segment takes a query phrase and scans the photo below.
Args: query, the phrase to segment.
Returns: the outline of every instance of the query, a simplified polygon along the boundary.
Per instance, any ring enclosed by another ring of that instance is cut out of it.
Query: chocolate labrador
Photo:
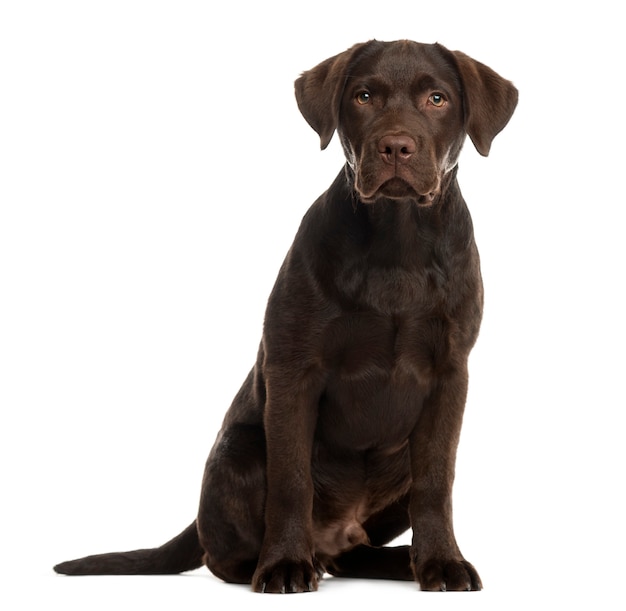
[[[159,548],[93,556],[60,564],[54,570],[66,574],[167,574],[205,566],[226,582],[250,583],[257,592],[300,592],[315,590],[324,572],[337,576],[416,580],[423,590],[479,590],[482,584],[476,570],[461,554],[453,532],[451,494],[468,381],[467,360],[480,328],[484,293],[471,219],[457,182],[457,160],[467,134],[480,154],[487,156],[493,139],[508,122],[517,103],[517,89],[487,66],[438,44],[370,41],[350,48],[304,73],[295,83],[297,103],[305,119],[320,136],[323,150],[336,130],[348,161],[331,186],[306,213],[270,295],[257,361],[229,409],[206,464],[197,519],[179,535]],[[384,547],[409,527],[413,529],[411,546]]]

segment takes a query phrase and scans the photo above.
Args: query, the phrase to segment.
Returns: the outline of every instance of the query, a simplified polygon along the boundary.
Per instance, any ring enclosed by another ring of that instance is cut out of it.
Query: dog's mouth
[[[361,201],[366,204],[372,204],[382,199],[401,200],[409,199],[415,201],[419,205],[428,206],[432,204],[435,198],[436,192],[432,191],[425,194],[418,193],[414,186],[404,179],[397,176],[395,176],[385,181],[370,193],[366,193],[360,192]]]

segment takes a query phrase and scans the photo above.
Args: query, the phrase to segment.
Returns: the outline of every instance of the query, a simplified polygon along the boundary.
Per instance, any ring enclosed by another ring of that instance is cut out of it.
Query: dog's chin
[[[420,194],[410,183],[399,177],[393,177],[383,183],[378,187],[369,193],[360,192],[360,198],[363,203],[368,204],[373,204],[383,200],[389,200],[404,201],[408,200],[413,202],[420,206],[432,206],[436,193],[432,192],[425,194]]]

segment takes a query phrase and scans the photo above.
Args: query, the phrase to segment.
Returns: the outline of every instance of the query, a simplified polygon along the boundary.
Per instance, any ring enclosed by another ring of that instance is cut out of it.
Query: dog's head
[[[517,91],[513,85],[486,66],[459,52],[450,51],[438,44],[428,45],[409,41],[385,42],[371,41],[357,45],[304,73],[295,83],[297,103],[304,117],[320,136],[322,150],[326,147],[337,129],[349,165],[353,172],[355,189],[363,203],[371,203],[381,199],[411,199],[425,205],[431,204],[437,196],[445,174],[455,167],[467,133],[481,155],[488,155],[493,138],[507,125],[517,103]]]

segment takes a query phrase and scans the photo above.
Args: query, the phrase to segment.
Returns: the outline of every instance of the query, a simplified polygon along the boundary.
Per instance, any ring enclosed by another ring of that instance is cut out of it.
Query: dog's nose
[[[400,135],[388,135],[381,138],[378,144],[378,151],[385,162],[391,164],[408,162],[409,160],[416,151],[416,144],[412,137]]]

